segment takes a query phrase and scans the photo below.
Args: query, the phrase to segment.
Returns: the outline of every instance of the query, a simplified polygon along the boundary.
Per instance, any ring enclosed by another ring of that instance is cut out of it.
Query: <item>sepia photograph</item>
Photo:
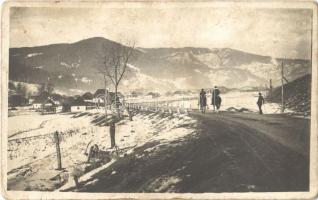
[[[166,1],[162,2],[70,2],[13,2],[4,5],[2,13],[1,115],[1,184],[3,195],[11,199],[28,198],[69,198],[78,199],[101,198],[174,198],[185,199],[239,198],[242,194],[247,198],[315,198],[317,189],[317,3],[301,1],[285,3],[201,2]]]

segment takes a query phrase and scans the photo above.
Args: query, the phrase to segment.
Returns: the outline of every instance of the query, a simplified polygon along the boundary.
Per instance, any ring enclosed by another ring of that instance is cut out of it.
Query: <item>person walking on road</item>
[[[205,93],[204,89],[201,89],[199,97],[199,101],[198,105],[200,106],[201,113],[205,114],[207,104],[206,91]]]
[[[212,91],[212,100],[211,105],[213,105],[214,112],[215,111],[217,111],[218,112],[221,105],[221,97],[218,95],[220,95],[220,91],[216,85]]]
[[[265,101],[261,93],[259,93],[258,100],[257,99],[257,104],[259,108],[259,114],[263,114],[262,107],[263,104],[265,104]]]

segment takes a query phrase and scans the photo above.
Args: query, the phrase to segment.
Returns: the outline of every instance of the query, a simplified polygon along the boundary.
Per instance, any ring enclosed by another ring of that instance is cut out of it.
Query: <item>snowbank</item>
[[[11,129],[11,133],[22,132],[10,138],[8,145],[8,189],[21,190],[54,190],[66,184],[63,188],[74,186],[74,182],[70,177],[74,167],[79,165],[86,166],[87,157],[86,155],[88,144],[92,145],[95,144],[99,146],[100,150],[107,151],[110,146],[109,127],[105,127],[102,122],[104,118],[102,110],[94,110],[87,112],[74,115],[39,115],[35,114],[11,117],[20,120],[13,123],[20,128]],[[186,136],[195,133],[194,128],[197,122],[185,114],[168,114],[145,112],[136,114],[133,121],[126,119],[119,122],[116,126],[116,143],[119,149],[121,156],[132,153],[134,149],[152,141],[159,141],[159,146],[176,140],[181,141]],[[53,132],[57,130],[61,133],[61,145],[62,163],[63,171],[56,170],[57,164],[55,144],[53,138]],[[24,121],[32,121],[33,118],[40,121],[23,127]],[[79,180],[88,179],[88,175],[83,175]],[[146,149],[146,151],[152,151],[152,149]],[[186,129],[184,125],[188,126]]]

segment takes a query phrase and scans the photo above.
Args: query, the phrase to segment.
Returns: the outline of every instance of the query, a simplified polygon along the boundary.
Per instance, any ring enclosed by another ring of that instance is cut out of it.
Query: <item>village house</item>
[[[71,104],[70,110],[72,113],[77,112],[81,112],[86,111],[86,104],[83,98],[81,97],[77,97]]]
[[[85,101],[85,100],[82,96],[78,97],[71,103],[70,110],[72,113],[79,112],[83,112],[90,109],[94,108],[94,103]]]
[[[142,98],[147,99],[152,99],[154,97],[151,95],[146,95]]]
[[[31,101],[33,101],[32,104],[32,108],[36,110],[39,110],[43,108],[44,103],[49,97],[49,93],[45,91],[43,92],[39,95],[38,96],[34,96],[34,100]]]
[[[61,101],[54,97],[55,96],[51,97],[47,92],[43,92],[38,96],[34,96],[30,99],[35,99],[30,101],[32,101],[32,105],[31,103],[33,109],[44,112],[54,112],[52,113],[61,112],[62,110]]]
[[[98,105],[101,106],[105,105],[104,104],[105,93],[107,93],[107,101],[108,105],[112,104],[115,100],[115,94],[114,92],[110,92],[104,89],[98,89],[95,93],[94,95],[93,102]],[[122,100],[124,97],[119,91],[117,94],[117,100],[119,103],[121,98]]]
[[[54,105],[56,113],[61,112],[62,112],[63,107],[61,101],[62,100],[53,99],[55,98],[50,98],[50,100],[51,100],[53,104],[51,105]]]
[[[43,115],[45,113],[56,113],[57,111],[57,107],[60,105],[56,103],[59,103],[50,98],[49,98],[43,102],[42,107],[42,111]]]
[[[32,103],[32,107],[33,109],[38,110],[43,108],[43,101],[45,100],[39,99],[35,99]]]
[[[42,111],[42,113],[47,113],[47,112],[51,113],[55,113],[61,111],[62,109],[63,108],[59,105],[60,103],[49,98],[46,99],[38,98],[37,99],[36,98],[32,104],[32,108],[38,111]]]
[[[70,97],[66,97],[63,99],[62,108],[62,112],[70,112],[71,110],[72,103],[74,102],[75,98],[71,96]]]
[[[96,103],[94,101],[94,95],[92,93],[88,92],[85,93],[81,96],[86,104],[86,108],[89,109],[94,109],[96,107]]]
[[[32,104],[32,108],[36,110],[41,109],[43,108],[43,104],[40,102],[35,102]]]

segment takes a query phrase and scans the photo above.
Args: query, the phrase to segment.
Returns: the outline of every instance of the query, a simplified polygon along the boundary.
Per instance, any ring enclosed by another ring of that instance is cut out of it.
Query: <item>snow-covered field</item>
[[[32,111],[28,114],[9,117],[8,160],[8,188],[12,190],[54,190],[64,185],[64,188],[74,184],[73,180],[68,181],[76,166],[82,166],[87,160],[87,147],[92,145],[97,144],[102,151],[107,151],[110,146],[109,127],[104,127],[103,122],[104,118],[102,110],[91,110],[87,112],[76,114],[64,114],[42,115]],[[177,140],[180,142],[185,136],[196,133],[194,129],[196,121],[184,114],[173,114],[173,116],[160,113],[140,113],[135,116],[133,122],[126,119],[119,122],[116,126],[116,143],[119,149],[126,154],[132,153],[134,149],[148,142],[157,141],[160,143],[151,149],[147,149],[144,151],[152,151],[159,146]],[[59,131],[61,135],[61,145],[62,163],[63,171],[54,170],[57,168],[56,148],[53,138],[54,131]],[[187,128],[179,127],[181,125],[189,125]]]
[[[55,131],[64,131],[83,127],[87,127],[90,122],[82,118],[77,118],[74,120],[70,120],[72,117],[72,115],[68,114],[41,115],[41,114],[36,112],[32,112],[32,114],[28,115],[24,115],[9,117],[8,133],[11,140],[12,139],[21,138],[26,137],[44,135],[51,133]]]

